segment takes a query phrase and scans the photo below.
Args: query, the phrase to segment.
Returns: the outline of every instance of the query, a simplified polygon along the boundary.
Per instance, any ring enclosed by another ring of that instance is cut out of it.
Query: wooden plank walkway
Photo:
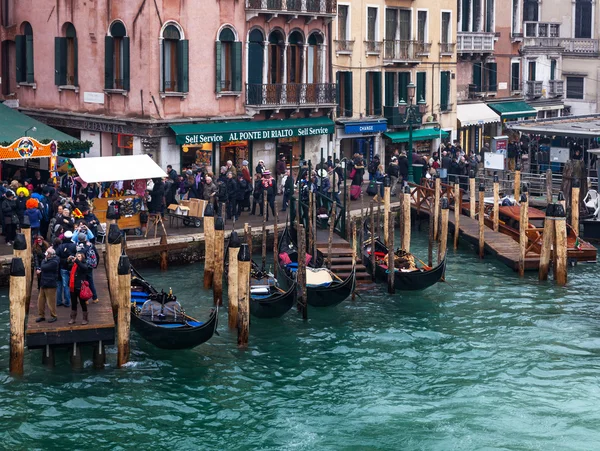
[[[507,235],[494,231],[486,226],[484,234],[485,246],[486,253],[490,254],[512,269],[518,272],[519,252],[519,243]],[[477,246],[479,245],[479,222],[464,214],[460,215],[460,225],[459,238]],[[531,256],[527,256],[525,263],[525,270],[539,270],[539,257]],[[454,213],[451,209],[449,216],[449,231],[452,232],[448,238],[449,247],[452,246],[455,226]],[[427,205],[422,205],[419,212],[428,216],[430,213]],[[417,207],[414,202],[411,204],[412,210],[417,211]],[[467,211],[463,207],[463,212]]]
[[[104,345],[114,344],[115,336],[115,323],[112,310],[105,268],[102,256],[97,267],[94,271],[94,280],[99,300],[97,304],[90,303],[88,307],[89,317],[89,324],[81,325],[82,317],[81,306],[78,306],[78,316],[75,324],[68,325],[71,309],[61,306],[57,307],[57,321],[53,323],[44,322],[36,323],[35,321],[38,316],[37,302],[38,296],[37,280],[34,273],[34,279],[26,328],[26,343],[29,349],[41,348],[47,345],[54,346],[66,346],[74,343],[81,344],[97,343],[101,340]],[[46,305],[46,319],[51,318]]]

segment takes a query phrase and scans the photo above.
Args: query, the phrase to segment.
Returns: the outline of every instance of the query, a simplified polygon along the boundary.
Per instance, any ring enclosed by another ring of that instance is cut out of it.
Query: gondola
[[[319,263],[324,261],[323,255],[317,250],[317,256],[307,264],[307,277],[314,278],[317,283],[313,284],[307,279],[307,300],[308,304],[314,307],[328,307],[336,305],[342,302],[350,296],[354,290],[355,286],[355,270],[354,266],[351,273],[346,280],[341,280],[333,273],[327,269],[320,267]],[[297,268],[298,256],[297,247],[288,227],[286,226],[279,241],[278,252],[279,257],[278,272],[278,279],[284,289],[288,289],[296,283],[295,274]],[[286,263],[281,260],[282,255],[286,255],[289,262]]]
[[[292,308],[296,301],[296,285],[295,283],[286,290],[280,288],[278,282],[273,275],[261,270],[256,263],[252,259],[250,288],[250,311],[251,315],[257,318],[278,318],[282,316]],[[230,238],[224,259],[227,266],[229,259],[228,260],[229,247],[232,239],[239,241],[235,232],[232,232],[232,237]]]
[[[429,269],[425,268],[420,268],[410,271],[405,271],[396,269],[394,285],[395,289],[401,291],[415,291],[425,289],[440,281],[444,275],[446,263],[446,255],[444,258],[437,266]],[[362,249],[363,263],[372,274],[371,253],[372,248],[370,236],[371,234],[365,222],[364,231],[365,240]],[[376,256],[379,256],[379,260],[388,255],[388,248],[376,236],[374,240],[374,245]],[[387,281],[388,275],[388,269],[386,263],[380,264],[376,263],[375,274],[376,280]]]
[[[134,330],[145,339],[157,347],[163,349],[187,349],[195,347],[209,340],[215,332],[218,324],[218,307],[212,309],[208,321],[201,322],[185,314],[176,297],[163,291],[159,292],[132,267],[131,292],[132,296],[131,311],[131,324]]]

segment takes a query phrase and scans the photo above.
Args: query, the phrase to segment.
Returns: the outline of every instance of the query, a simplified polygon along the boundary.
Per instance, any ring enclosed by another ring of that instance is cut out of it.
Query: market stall
[[[113,206],[118,217],[117,222],[119,228],[123,230],[140,228],[142,226],[141,215],[144,208],[143,190],[148,179],[168,177],[166,173],[147,155],[104,157],[70,159],[80,179],[86,183],[100,183],[130,181],[143,181],[141,189],[124,192],[107,191],[102,197],[93,200],[94,213],[101,223],[106,223],[108,208]]]

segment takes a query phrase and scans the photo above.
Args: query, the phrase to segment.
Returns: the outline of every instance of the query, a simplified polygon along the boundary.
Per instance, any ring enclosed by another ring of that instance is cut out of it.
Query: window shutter
[[[16,62],[16,83],[25,82],[25,72],[26,70],[24,62],[25,62],[25,54],[26,50],[25,45],[25,35],[16,35],[15,38]]]
[[[105,82],[104,80],[105,89],[113,89],[114,85],[113,83],[114,77],[114,67],[113,63],[114,53],[114,39],[110,36],[105,36]]]
[[[337,71],[336,74],[336,94],[337,106],[336,111],[337,117],[341,117],[342,116],[341,111],[341,97],[340,86],[341,72]]]
[[[371,99],[372,93],[370,87],[371,89],[371,85],[372,73],[367,71],[365,79],[366,84],[365,97],[366,104],[365,113],[367,116],[371,114]]]
[[[556,80],[555,76],[556,74],[556,67],[557,63],[555,59],[551,60],[551,72],[550,79],[552,80]]]
[[[123,37],[123,80],[123,88],[126,92],[130,90],[130,37]]]
[[[417,77],[416,102],[418,102],[422,100],[420,99],[426,100],[426,72],[419,72],[417,73]]]
[[[159,91],[161,92],[165,92],[164,78],[164,69],[165,71],[164,64],[165,64],[164,57],[164,39],[160,39],[159,42],[159,55],[160,61],[159,82]]]
[[[177,44],[177,65],[178,63],[177,72],[177,83],[179,87],[179,92],[187,93],[189,90],[189,40],[179,40]]]
[[[449,90],[449,72],[443,71],[440,75],[441,78],[440,83],[441,90],[440,103],[440,110],[445,112],[448,108]]]
[[[216,91],[217,93],[221,92],[221,49],[222,45],[220,41],[216,41],[215,45],[216,59]]]
[[[33,35],[25,35],[25,55],[26,77],[26,81],[29,83],[34,83],[34,66],[33,39]]]
[[[473,83],[476,87],[475,91],[478,92],[482,92],[482,84],[481,63],[473,63],[473,78],[472,76]]]
[[[398,96],[399,100],[403,100],[408,103],[409,99],[408,98],[408,85],[410,82],[410,72],[398,72]]]
[[[237,92],[241,92],[242,88],[242,42],[232,42],[232,63],[233,87],[233,91]]]
[[[385,78],[384,76],[385,86],[385,101],[384,105],[392,107],[395,105],[394,98],[394,90],[395,72],[385,72]]]
[[[511,90],[514,91],[519,91],[520,89],[520,64],[518,63],[512,63],[512,79]]]
[[[78,41],[76,37],[74,39],[73,37],[74,55],[74,86],[79,86],[78,81]]]
[[[374,99],[374,115],[382,115],[382,85],[381,87],[382,81],[382,76],[381,72],[373,72],[374,79],[373,86],[374,87],[373,91]]]
[[[67,45],[66,38],[60,37],[55,37],[55,85],[60,86],[66,84],[66,49]]]
[[[497,89],[497,64],[495,63],[489,63],[487,67],[488,67],[488,77],[489,91],[496,91]]]
[[[345,103],[344,108],[345,109],[344,116],[348,117],[352,117],[353,113],[353,72],[345,72],[345,83],[344,85],[345,89],[345,93],[344,95],[345,99]]]

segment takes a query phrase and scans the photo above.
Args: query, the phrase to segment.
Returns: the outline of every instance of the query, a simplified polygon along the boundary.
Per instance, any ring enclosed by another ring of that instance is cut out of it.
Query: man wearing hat
[[[267,211],[263,213],[266,215],[267,221],[269,217],[268,211],[269,213],[269,206],[271,207],[271,211],[274,217],[275,213],[274,201],[275,195],[275,183],[273,179],[269,170],[268,169],[263,172],[263,178],[262,182],[263,186],[263,191],[267,196],[267,203],[268,201]]]
[[[71,231],[66,231],[63,236],[62,244],[57,247],[56,254],[60,261],[60,266],[61,284],[57,291],[56,300],[57,306],[63,305],[69,308],[71,304],[70,299],[70,290],[69,286],[70,274],[70,270],[73,264],[69,257],[74,257],[76,253],[76,244],[72,242],[73,234]]]
[[[56,306],[57,276],[59,269],[59,260],[56,256],[54,249],[50,248],[45,252],[45,257],[36,272],[40,277],[40,285],[38,297],[38,317],[35,322],[40,322],[45,321],[45,308],[47,303],[50,312],[50,317],[47,322],[51,323],[57,321]]]

